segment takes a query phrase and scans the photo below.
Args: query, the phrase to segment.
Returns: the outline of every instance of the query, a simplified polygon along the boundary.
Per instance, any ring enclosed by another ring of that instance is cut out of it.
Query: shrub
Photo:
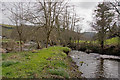
[[[2,47],[7,50],[7,52],[17,51],[16,50],[16,46],[17,46],[15,42],[16,41],[10,40],[7,42],[2,42]]]
[[[79,46],[78,50],[83,51],[89,50],[91,52],[99,52],[100,48],[98,44],[88,43],[80,43]]]
[[[65,47],[64,49],[63,47],[63,52],[67,54],[68,56],[68,53],[72,50],[69,48]]]
[[[79,49],[77,50],[84,51],[86,50],[86,43],[80,43],[79,45]]]

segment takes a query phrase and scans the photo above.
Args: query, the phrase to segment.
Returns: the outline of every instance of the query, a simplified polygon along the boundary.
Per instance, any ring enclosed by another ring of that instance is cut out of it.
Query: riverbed
[[[86,78],[117,78],[119,77],[119,73],[118,68],[119,70],[119,65],[117,64],[120,64],[120,57],[116,56],[101,55],[96,53],[92,53],[88,54],[84,52],[74,50],[70,52],[70,55],[74,62],[76,62],[76,64],[79,68],[79,72],[80,70],[83,74],[81,75]]]

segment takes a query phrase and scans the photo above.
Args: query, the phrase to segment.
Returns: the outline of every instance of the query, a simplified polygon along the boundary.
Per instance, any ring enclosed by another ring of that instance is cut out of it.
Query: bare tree
[[[51,0],[49,2],[46,0],[36,0],[38,1],[34,3],[33,2],[31,6],[30,3],[27,3],[27,6],[22,3],[19,3],[13,4],[11,9],[7,8],[12,15],[9,19],[15,24],[16,24],[16,31],[17,31],[20,43],[20,47],[22,51],[22,41],[26,41],[27,40],[22,38],[25,38],[22,33],[26,30],[24,30],[26,22],[27,23],[32,25],[36,25],[33,27],[38,27],[32,32],[35,34],[34,37],[35,40],[38,44],[38,49],[40,46],[41,40],[44,40],[40,35],[44,35],[42,36],[45,37],[45,41],[46,47],[47,49],[49,42],[51,45],[53,39],[52,39],[53,37],[56,42],[58,41],[58,43],[60,39],[59,35],[63,32],[62,29],[65,30],[63,29],[71,30],[69,29],[73,30],[71,32],[75,30],[76,23],[79,22],[79,18],[77,18],[77,16],[74,10],[74,6],[73,9],[73,14],[70,13],[68,9],[70,7],[66,4],[68,3],[63,1],[64,0],[54,2]],[[71,39],[70,38],[72,35],[73,34],[69,33],[70,37],[67,39]],[[55,35],[56,33],[58,35]],[[71,29],[70,27],[71,25]],[[55,34],[54,33],[55,31]],[[32,34],[31,35],[32,37]]]
[[[81,37],[80,33],[82,29],[81,30],[80,26],[78,26],[76,27],[77,35],[77,41],[78,39],[77,43],[79,44],[80,37]]]
[[[68,45],[68,46],[72,44],[74,42],[76,42],[78,34],[75,32],[77,32],[77,28],[78,26],[81,27],[76,23],[80,22],[80,19],[75,12],[74,7],[75,6],[68,5],[70,6],[66,6],[66,8],[64,10],[65,14],[63,16],[63,25],[62,38],[62,42],[66,45],[64,46]]]
[[[24,5],[23,7],[24,3],[22,2],[19,2],[15,3],[11,3],[7,4],[9,3],[4,3],[4,7],[6,8],[7,12],[8,14],[9,12],[9,16],[8,17],[11,22],[15,25],[15,28],[17,32],[19,40],[20,44],[19,42],[20,47],[20,51],[22,51],[22,37],[23,33],[22,35],[23,29],[23,28],[26,22],[22,19],[24,16]],[[8,5],[9,5],[9,6],[8,7]],[[10,6],[12,7],[9,7]]]
[[[44,0],[40,1],[42,0],[37,0],[37,3],[35,3],[35,10],[30,12],[29,16],[25,18],[27,19],[25,20],[27,20],[32,23],[35,24],[39,25],[39,26],[44,28],[45,31],[44,31],[46,34],[46,49],[48,47],[48,43],[50,42],[51,31],[52,32],[54,28],[57,28],[56,24],[56,20],[58,21],[60,21],[56,19],[59,19],[59,17],[63,10],[66,5],[67,4],[61,1],[57,2],[50,1],[52,0],[49,1],[49,2],[46,0]]]

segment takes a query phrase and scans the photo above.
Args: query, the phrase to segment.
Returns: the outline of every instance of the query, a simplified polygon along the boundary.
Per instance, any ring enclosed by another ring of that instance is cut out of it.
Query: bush
[[[109,46],[104,49],[104,52],[107,54],[111,55],[115,55],[119,56],[120,54],[120,48],[116,46],[112,46],[114,45],[110,46]]]
[[[100,48],[98,44],[88,43],[80,43],[79,46],[78,50],[83,51],[90,50],[88,51],[98,53],[100,50]]]
[[[72,50],[69,48],[65,47],[64,49],[63,47],[63,52],[67,54],[68,56],[68,53]]]
[[[2,47],[8,51],[6,52],[9,52],[16,51],[16,47],[17,45],[15,41],[11,40],[7,41],[9,42],[2,42]]]
[[[80,43],[78,49],[78,50],[83,51],[84,51],[88,48],[86,48],[86,43]]]

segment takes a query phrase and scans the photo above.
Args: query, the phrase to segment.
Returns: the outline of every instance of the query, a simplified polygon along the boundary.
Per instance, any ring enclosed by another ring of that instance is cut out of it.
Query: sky
[[[73,2],[72,5],[73,3],[76,7],[75,8],[77,15],[80,15],[78,16],[84,18],[84,20],[80,22],[81,26],[79,27],[81,27],[83,32],[86,31],[91,31],[92,29],[90,26],[90,22],[92,22],[93,18],[92,14],[93,14],[94,9],[95,9],[97,4],[99,3],[97,2],[85,2],[79,1],[81,2]]]
[[[90,31],[92,30],[92,29],[89,24],[91,21],[92,23],[93,17],[92,15],[94,10],[98,3],[98,0],[69,0],[71,5],[75,5],[75,10],[78,16],[84,18],[84,20],[79,23],[81,25],[78,27],[82,28],[82,32],[87,31],[85,32]],[[0,9],[0,18],[2,15],[2,19],[0,19],[0,25],[2,23],[7,24],[11,24],[11,22],[6,18],[8,17],[5,17],[2,13]],[[2,0],[2,2],[17,2],[19,1],[22,2],[20,1],[24,2],[29,0]],[[99,2],[102,1],[104,0],[99,0]],[[34,0],[30,0],[32,1]],[[56,1],[58,0],[54,0]]]

